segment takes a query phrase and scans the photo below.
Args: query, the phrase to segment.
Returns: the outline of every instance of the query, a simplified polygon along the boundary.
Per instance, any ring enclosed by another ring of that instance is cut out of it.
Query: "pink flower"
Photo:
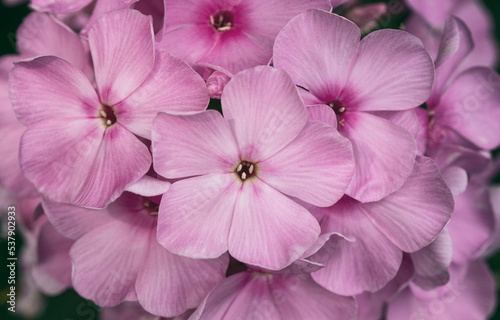
[[[218,0],[214,1],[204,0],[193,1],[177,0],[165,0],[165,8],[167,17],[160,46],[170,51],[192,65],[198,64],[221,67],[232,73],[238,72],[251,67],[268,64],[272,55],[272,47],[276,36],[282,27],[294,16],[310,8],[331,9],[329,1],[325,0],[245,0],[241,1],[227,0]]]
[[[333,232],[344,236],[332,236],[322,249],[310,257],[310,260],[324,264],[325,268],[313,273],[313,278],[324,287],[337,294],[348,295],[360,294],[364,291],[375,291],[380,289],[395,276],[400,266],[403,252],[414,252],[428,245],[441,231],[449,220],[453,207],[453,198],[433,161],[425,157],[418,157],[413,171],[401,188],[383,199],[375,202],[363,203],[346,196],[331,207],[311,210],[320,221],[323,234]]]
[[[330,292],[319,285],[305,271],[288,272],[284,274],[277,272],[266,272],[262,270],[249,270],[231,276],[212,290],[189,320],[236,319],[256,319],[277,320],[281,319],[294,320],[312,319],[317,320],[337,319],[342,320],[356,320],[356,306],[353,298],[340,296]]]
[[[417,151],[414,139],[408,131],[393,123],[378,116],[376,112],[408,110],[418,106],[427,100],[432,87],[434,72],[433,63],[417,38],[405,32],[397,30],[382,30],[373,32],[360,41],[360,30],[355,24],[342,17],[319,10],[311,10],[291,20],[278,35],[275,43],[273,60],[275,68],[284,69],[289,73],[296,84],[307,90],[299,90],[307,106],[318,108],[330,107],[337,117],[339,132],[352,142],[357,170],[347,191],[348,195],[363,202],[380,200],[401,187],[413,169]]]
[[[148,171],[151,164],[151,156],[147,147],[135,135],[149,140],[152,120],[159,110],[182,111],[201,111],[207,106],[208,98],[204,82],[198,75],[181,61],[161,50],[155,54],[151,20],[134,10],[119,10],[108,14],[95,24],[89,34],[89,42],[94,64],[97,92],[80,70],[61,58],[46,56],[19,62],[12,71],[10,81],[11,100],[17,116],[28,128],[21,141],[20,154],[21,167],[26,178],[32,182],[40,193],[53,201],[69,203],[87,207],[103,207],[118,197],[126,187],[138,180]]]
[[[141,307],[139,303],[133,302],[124,302],[119,305],[115,307],[105,308],[101,308],[100,315],[100,319],[105,320],[188,320],[190,315],[192,314],[193,310],[190,310],[183,314],[177,317],[171,318],[165,318],[153,315],[147,312]]]
[[[116,306],[123,301],[138,301],[144,309],[151,313],[166,317],[176,316],[191,308],[197,307],[204,297],[216,284],[224,279],[229,259],[227,254],[211,260],[197,260],[172,254],[160,245],[156,240],[158,206],[156,198],[147,198],[130,193],[125,193],[105,210],[96,211],[58,203],[44,201],[44,207],[51,222],[57,230],[67,237],[76,240],[70,251],[73,268],[72,285],[80,295],[104,307]],[[168,189],[169,183],[155,182],[154,193],[159,194]]]
[[[155,171],[170,179],[188,178],[174,183],[163,198],[159,213],[158,241],[173,253],[195,258],[214,258],[229,250],[232,256],[243,262],[271,269],[281,269],[300,257],[316,240],[320,231],[318,223],[310,213],[290,197],[319,206],[330,206],[344,194],[353,174],[352,150],[349,142],[329,126],[317,121],[308,121],[306,109],[294,85],[286,72],[268,67],[257,67],[237,74],[227,85],[222,96],[222,109],[224,118],[216,111],[179,115],[160,113],[154,121],[152,145]]]

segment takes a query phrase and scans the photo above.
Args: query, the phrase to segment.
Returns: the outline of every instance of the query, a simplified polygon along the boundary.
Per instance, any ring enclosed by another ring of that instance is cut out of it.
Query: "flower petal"
[[[95,90],[82,72],[74,66],[60,58],[52,56],[45,56],[18,62],[10,74],[10,95],[13,108],[20,121],[28,126],[49,119],[56,118],[81,119],[97,117],[100,104]]]
[[[417,152],[415,140],[410,133],[397,125],[385,119],[362,112],[353,112],[346,114],[343,126],[339,127],[341,133],[351,141],[353,148],[356,167],[352,181],[346,193],[362,202],[377,201],[400,188],[413,169]]]
[[[257,67],[242,72],[234,76],[227,84],[222,95],[222,109],[224,116],[231,124],[243,157],[249,160],[263,160],[276,153],[297,137],[307,122],[307,112],[295,86],[286,72],[282,70],[277,70],[270,67]]]
[[[340,16],[319,10],[311,10],[292,19],[277,36],[274,48],[273,62],[275,67],[288,71],[295,83],[308,89],[315,95],[324,99],[335,99],[342,93],[358,49],[361,33],[358,27],[352,22]],[[332,101],[322,101],[327,103]]]
[[[234,207],[240,186],[236,181],[236,177],[232,174],[214,174],[181,180],[172,184],[168,192],[164,195],[160,204],[157,239],[159,243],[173,253],[193,258],[215,258],[227,251],[227,241],[233,217]]]
[[[361,41],[357,58],[350,75],[347,86],[352,93],[347,96],[343,97],[343,103],[348,107],[366,111],[403,110],[414,108],[425,102],[430,95],[434,79],[434,66],[432,60],[423,47],[421,41],[414,36],[400,30],[386,29],[372,32]]]
[[[151,232],[150,245],[147,255],[139,272],[135,286],[139,303],[143,306],[145,310],[153,314],[165,317],[172,317],[180,314],[188,309],[197,307],[203,299],[214,286],[225,279],[225,274],[229,261],[229,256],[225,254],[218,258],[209,260],[199,259],[192,259],[172,254],[159,244],[156,239],[156,232]]]
[[[181,115],[162,113],[158,114],[153,125],[152,146],[155,170],[160,174],[168,178],[178,178],[218,172],[223,173],[230,172],[239,161],[239,152],[234,137],[228,124],[216,110],[208,110],[200,113]]]
[[[208,104],[209,100],[205,83],[202,78],[182,61],[174,57],[166,51],[158,50],[156,54],[155,66],[152,73],[140,87],[130,96],[120,104],[116,106],[117,114],[121,124],[130,131],[144,138],[151,139],[151,128],[153,120],[159,111],[201,111],[205,110]]]
[[[367,203],[365,214],[388,238],[402,250],[406,252],[414,252],[429,244],[441,231],[450,219],[454,204],[452,195],[433,160],[429,158],[419,156],[416,160],[414,170],[400,189],[392,194],[377,202]]]
[[[152,71],[155,57],[154,46],[154,36],[150,17],[146,17],[136,10],[125,9],[113,11],[105,15],[94,24],[89,32],[89,43],[94,65],[97,86],[102,102],[110,105],[114,105],[123,100],[142,84]]]
[[[92,0],[76,0],[72,1],[62,0],[33,0],[30,5],[34,10],[42,11],[59,14],[62,13],[72,13],[77,11],[88,5]]]
[[[320,230],[319,225],[316,220],[307,210],[265,183],[259,180],[246,180],[243,185],[235,207],[228,243],[228,248],[231,255],[242,262],[273,270],[282,269],[298,259],[308,248],[312,246],[318,237]]]
[[[321,222],[322,232],[337,232],[349,238],[354,238],[352,242],[335,234],[317,253],[310,257],[310,260],[324,264],[326,266],[312,274],[313,278],[320,284],[332,292],[346,296],[359,294],[365,291],[375,291],[380,289],[390,281],[396,275],[402,260],[402,252],[379,230],[366,217],[363,213],[365,204],[360,203],[346,196],[331,208],[319,209],[328,213]]]
[[[289,144],[283,149],[273,156],[260,163],[258,177],[274,188],[286,194],[317,206],[331,206],[343,196],[352,178],[354,171],[354,159],[350,142],[331,127],[323,123],[310,121],[296,139]]]
[[[74,267],[73,274],[73,284],[76,291],[83,297],[92,300],[100,306],[114,306],[131,297],[135,296],[135,282],[148,246],[150,232],[152,232],[155,220],[147,216],[137,214],[134,219],[121,220],[117,219],[112,223],[93,230],[75,242],[70,252]]]

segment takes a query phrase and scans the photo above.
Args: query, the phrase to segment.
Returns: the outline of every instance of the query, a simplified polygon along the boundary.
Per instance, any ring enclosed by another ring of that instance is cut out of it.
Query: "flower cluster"
[[[495,283],[483,259],[500,247],[500,188],[491,185],[500,164],[491,154],[500,144],[500,77],[493,69],[498,56],[487,11],[475,0],[426,1],[410,0],[394,5],[353,0],[163,0],[31,0],[33,10],[17,31],[18,54],[0,58],[0,181],[5,201],[18,206],[27,243],[24,265],[32,285],[46,294],[57,294],[70,287],[100,306],[102,320],[174,319],[207,320],[230,319],[345,320],[484,319],[495,309]],[[405,20],[399,29],[386,28],[392,20]]]

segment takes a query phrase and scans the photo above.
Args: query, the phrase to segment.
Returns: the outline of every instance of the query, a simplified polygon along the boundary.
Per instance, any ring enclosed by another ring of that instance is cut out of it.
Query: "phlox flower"
[[[247,68],[267,64],[271,58],[274,40],[280,29],[294,16],[308,9],[315,8],[327,10],[331,9],[330,1],[326,0],[222,0],[198,0],[194,1],[176,0],[165,0],[165,6],[166,18],[160,47],[168,50],[192,65],[206,65],[212,67],[220,67],[234,74]],[[336,5],[342,1],[334,0],[332,4]]]
[[[70,250],[70,255],[73,266],[72,282],[75,289],[80,295],[104,307],[116,306],[123,301],[138,301],[143,308],[153,314],[166,317],[176,316],[191,308],[197,307],[206,294],[219,282],[224,279],[229,259],[227,253],[215,259],[205,260],[197,260],[172,254],[160,245],[156,239],[158,205],[156,197],[145,197],[126,192],[104,210],[94,210],[47,201],[43,203],[47,216],[56,229],[63,235],[75,240]],[[155,182],[151,177],[143,185],[149,185],[150,194],[161,194],[171,185],[167,182]],[[154,182],[152,188],[150,180]]]
[[[380,289],[395,277],[402,260],[403,252],[414,252],[423,248],[433,241],[448,222],[453,208],[453,198],[446,184],[441,177],[438,169],[432,159],[424,157],[417,157],[414,169],[402,187],[388,196],[378,201],[363,203],[346,196],[329,208],[312,208],[311,212],[319,219],[323,234],[336,233],[344,236],[333,235],[323,248],[308,259],[325,265],[325,268],[313,273],[312,277],[319,283],[330,291],[344,295],[355,295],[367,291],[373,292]]]
[[[205,109],[208,99],[205,83],[195,72],[182,62],[164,51],[155,51],[151,20],[137,11],[125,9],[111,12],[95,23],[89,34],[89,43],[94,65],[97,92],[82,72],[65,60],[52,56],[44,56],[18,62],[10,75],[10,95],[13,107],[20,121],[29,127],[21,140],[20,153],[21,168],[27,179],[32,182],[40,193],[54,201],[74,204],[87,207],[103,207],[118,197],[124,189],[142,177],[150,168],[151,156],[147,147],[136,135],[149,140],[152,120],[159,110],[184,111],[199,111]]]
[[[141,307],[139,303],[135,302],[130,302],[126,301],[115,307],[101,308],[99,315],[100,319],[105,320],[188,320],[190,315],[192,314],[193,310],[190,310],[179,316],[171,318],[166,318],[158,316],[153,315],[147,312]]]
[[[291,20],[277,36],[274,48],[273,62],[276,68],[286,70],[298,86],[303,87],[300,91],[306,105],[313,108],[331,108],[337,119],[334,124],[342,135],[348,138],[353,145],[356,167],[353,179],[347,191],[348,195],[363,202],[380,200],[401,187],[413,169],[417,151],[414,139],[409,132],[397,125],[379,116],[377,112],[409,110],[425,102],[431,91],[434,74],[434,67],[431,59],[417,38],[403,31],[397,30],[380,30],[371,33],[360,41],[360,30],[354,23],[340,16],[319,10],[310,10]]]
[[[258,67],[238,73],[226,85],[221,99],[223,116],[212,110],[198,113],[184,114],[159,113],[154,122],[152,146],[155,171],[169,179],[185,179],[175,182],[163,197],[159,212],[158,241],[173,253],[195,258],[215,258],[228,250],[231,255],[242,262],[271,269],[281,269],[300,257],[316,240],[320,231],[318,223],[310,213],[292,198],[319,206],[330,206],[343,195],[351,179],[354,168],[350,143],[329,126],[318,121],[308,121],[307,112],[295,86],[286,72],[268,67]]]
[[[281,319],[294,320],[312,319],[319,320],[335,319],[342,320],[356,320],[356,308],[354,299],[350,297],[343,297],[330,292],[316,283],[308,272],[311,266],[298,267],[293,264],[287,268],[279,271],[273,271],[258,269],[250,269],[231,276],[218,285],[210,292],[202,303],[189,319],[193,320],[230,319],[260,319],[277,320]]]

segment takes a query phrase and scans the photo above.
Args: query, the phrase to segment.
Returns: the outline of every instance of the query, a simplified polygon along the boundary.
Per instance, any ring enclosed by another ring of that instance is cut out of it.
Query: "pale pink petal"
[[[404,184],[399,190],[379,201],[365,204],[365,214],[388,238],[402,250],[408,252],[414,252],[429,244],[440,232],[448,222],[454,205],[453,196],[442,178],[438,169],[432,159],[425,157],[417,157],[413,171]]]
[[[170,182],[157,179],[147,175],[146,175],[141,178],[132,184],[127,187],[125,191],[131,192],[145,197],[149,197],[158,196],[164,194],[168,190],[170,186]]]
[[[263,160],[276,153],[297,137],[304,127],[307,121],[307,112],[294,84],[287,73],[282,70],[277,70],[270,67],[257,67],[242,72],[234,76],[226,86],[222,98],[222,109],[225,119],[229,121],[235,134],[242,156],[250,160]]]
[[[357,112],[352,112],[345,115],[343,126],[339,126],[340,132],[352,142],[356,167],[352,181],[348,189],[347,194],[363,202],[379,200],[400,188],[413,169],[417,152],[415,140],[409,132],[395,124],[382,118],[365,113]]]
[[[42,203],[45,214],[50,222],[59,233],[68,238],[76,240],[91,231],[112,221],[113,221],[107,210],[93,210],[67,204],[58,203],[44,199]]]
[[[205,84],[202,78],[182,61],[174,57],[166,51],[158,50],[156,54],[155,66],[152,73],[140,87],[130,96],[121,103],[116,106],[116,113],[122,125],[132,132],[147,139],[151,139],[151,128],[153,120],[159,111],[201,111],[205,110],[209,102],[209,98]]]
[[[173,253],[193,258],[215,258],[227,251],[227,245],[235,203],[241,185],[236,181],[237,177],[232,173],[223,175],[215,174],[187,179],[173,183],[167,193],[163,196],[160,206],[158,221],[158,230],[157,241]]]
[[[80,34],[85,37],[89,37],[88,36],[89,31],[95,22],[104,15],[109,12],[130,7],[130,1],[116,0],[98,0],[100,1],[95,1],[95,5],[92,11],[92,14],[81,30]]]
[[[452,265],[450,271],[451,277],[450,281],[447,285],[431,291],[424,291],[414,286],[412,286],[404,291],[393,300],[389,305],[387,317],[388,320],[411,320],[416,319],[441,320],[454,320],[458,319],[477,320],[482,320],[487,319],[494,309],[496,292],[495,287],[495,282],[493,276],[485,263],[479,260],[476,260],[464,265]]]
[[[478,185],[477,182],[471,181],[465,191],[461,194],[455,197],[455,209],[448,227],[452,237],[453,245],[453,261],[461,264],[480,255],[490,239],[493,233],[494,227],[494,217],[488,190],[484,184]]]
[[[50,56],[45,56],[29,60],[18,62],[10,74],[10,96],[13,107],[20,121],[27,125],[31,125],[46,120],[56,118],[77,119],[81,119],[97,117],[100,104],[96,92],[86,77],[80,70],[61,58]]]
[[[190,308],[196,308],[212,288],[224,279],[229,260],[229,256],[225,254],[218,258],[209,260],[201,259],[192,259],[172,254],[159,244],[156,240],[156,232],[151,232],[149,249],[138,275],[135,287],[137,294],[138,300],[145,310],[151,313],[165,317],[172,317],[180,314]]]
[[[77,34],[61,22],[50,15],[37,12],[28,15],[16,32],[16,45],[21,55],[28,57],[32,57],[40,55],[53,55],[64,59],[88,75],[90,72],[90,56],[87,48],[85,48],[82,41]]]
[[[275,155],[259,163],[258,177],[269,185],[286,194],[317,206],[331,206],[343,196],[352,178],[354,171],[354,162],[351,143],[330,126],[316,121],[309,121],[296,139]]]
[[[135,281],[140,268],[150,240],[150,234],[155,220],[145,215],[137,215],[130,219],[117,219],[112,223],[93,230],[77,240],[71,249],[70,254],[73,264],[73,284],[76,291],[83,297],[92,300],[100,306],[113,306],[123,301],[135,296]]]
[[[446,85],[457,68],[467,55],[472,51],[474,44],[470,31],[462,20],[455,17],[450,17],[447,21],[442,36],[439,51],[435,62],[436,70],[435,81],[431,96],[427,102],[428,107],[432,109],[437,105]]]
[[[359,28],[352,22],[342,17],[321,10],[311,10],[293,19],[285,26],[276,39],[274,49],[273,62],[275,67],[288,71],[295,83],[306,88],[321,99],[335,99],[339,97],[343,90],[356,55],[360,41],[361,34]],[[332,101],[322,101],[328,103]]]
[[[94,64],[96,81],[102,102],[113,106],[126,98],[145,81],[153,69],[155,56],[153,32],[150,18],[143,15],[135,10],[124,9],[110,12],[97,21],[89,32],[89,43]]]
[[[411,281],[425,290],[429,290],[445,284],[448,282],[449,278],[448,268],[452,262],[453,250],[452,238],[447,229],[444,229],[434,241],[424,248],[411,254],[411,258],[415,269],[415,275]]]
[[[362,293],[364,291],[376,291],[388,283],[396,274],[401,263],[402,251],[395,245],[367,219],[363,212],[365,204],[360,203],[346,196],[331,208],[319,209],[328,213],[321,222],[322,232],[337,232],[354,240],[350,241],[338,236],[332,236],[322,249],[309,259],[324,264],[324,268],[312,274],[313,278],[320,284],[329,290],[335,293],[348,296]]]
[[[459,76],[450,86],[443,96],[439,105],[436,109],[436,120],[444,125],[452,128],[464,137],[479,147],[490,150],[500,146],[500,127],[497,122],[500,117],[500,91],[498,88],[500,81],[500,77],[494,70],[481,67],[470,69]]]
[[[107,129],[98,153],[95,158],[87,179],[79,192],[79,196],[74,199],[74,203],[81,206],[98,208],[102,208],[119,197],[126,187],[137,181],[147,173],[151,165],[151,155],[146,145],[130,132],[120,126],[116,126]]]
[[[158,114],[153,124],[152,145],[155,171],[168,178],[178,178],[211,173],[230,173],[239,162],[239,151],[230,128],[218,111],[208,110],[200,113],[181,115],[162,113]]]
[[[445,181],[453,194],[454,195],[458,195],[464,192],[466,189],[468,181],[468,176],[467,171],[462,168],[455,166],[445,167],[441,172],[442,176]]]
[[[418,38],[403,31],[397,30],[384,29],[370,33],[361,41],[357,58],[350,75],[347,86],[347,94],[342,97],[342,101],[347,108],[366,111],[403,110],[414,108],[425,102],[431,93],[434,77],[434,66],[432,60],[423,47],[421,42]]]
[[[282,269],[296,260],[310,247],[314,244],[320,232],[319,224],[313,216],[304,208],[260,180],[247,180],[243,185],[235,206],[228,243],[228,248],[231,255],[242,262],[274,270]]]
[[[320,269],[324,267],[324,265],[304,259],[298,259],[291,264],[287,267],[283,269],[275,271],[266,269],[261,269],[261,271],[266,272],[273,274],[288,275],[309,274]],[[260,268],[252,268],[252,270],[257,270]]]
[[[83,8],[89,4],[92,0],[74,0],[70,1],[66,0],[31,0],[30,6],[37,11],[41,11],[53,13],[68,13],[75,12]]]
[[[407,2],[413,10],[426,19],[428,22],[436,27],[440,27],[449,16],[454,8],[457,4],[458,0],[443,0],[439,1],[427,0],[407,0]]]
[[[428,111],[422,108],[416,108],[414,110],[419,122],[419,130],[414,137],[417,143],[418,155],[423,156],[427,151],[429,139],[429,118]]]
[[[71,278],[71,272],[72,268],[69,253],[70,248],[75,241],[66,238],[59,234],[50,223],[46,222],[41,228],[38,235],[37,244],[37,261],[32,270],[32,276],[39,289],[46,294],[51,295],[55,295],[60,293],[72,285]]]
[[[334,111],[328,106],[324,104],[320,104],[318,105],[312,105],[307,107],[306,109],[308,113],[308,117],[309,121],[320,121],[329,125],[336,129],[338,123],[336,115]]]

